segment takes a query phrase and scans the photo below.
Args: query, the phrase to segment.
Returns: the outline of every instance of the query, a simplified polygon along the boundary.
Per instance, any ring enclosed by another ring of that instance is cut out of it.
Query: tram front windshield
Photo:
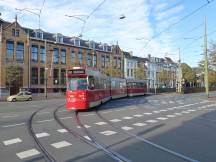
[[[68,90],[83,90],[87,89],[87,79],[85,78],[71,78],[69,79]]]

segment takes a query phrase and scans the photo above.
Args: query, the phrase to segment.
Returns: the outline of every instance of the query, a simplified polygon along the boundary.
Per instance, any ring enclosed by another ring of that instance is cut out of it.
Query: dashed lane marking
[[[4,128],[13,127],[17,126],[24,125],[27,123],[17,123],[19,124],[7,125],[1,126]]]
[[[65,129],[58,129],[57,131],[61,133],[64,133],[69,132]]]
[[[113,122],[120,122],[122,120],[118,119],[113,119],[109,121]]]
[[[112,135],[118,133],[114,131],[106,130],[108,131],[100,132],[100,133],[107,136]]]
[[[160,117],[156,119],[160,120],[167,120],[169,118],[162,117]]]
[[[153,113],[160,113],[160,111],[153,111]]]
[[[127,117],[123,117],[123,119],[127,119],[128,120],[133,118],[134,117],[125,116]]]
[[[131,127],[125,126],[120,128],[123,128],[121,129],[128,131],[128,130],[132,130],[134,128]]]
[[[5,146],[10,145],[17,143],[19,143],[23,141],[19,138],[14,138],[16,139],[12,139],[4,141],[3,142]]]
[[[133,125],[141,127],[142,126],[148,125],[145,123],[134,123]]]
[[[64,120],[65,119],[71,119],[73,117],[70,116],[66,117],[59,118]]]
[[[63,141],[59,142],[51,144],[51,146],[55,147],[57,149],[69,146],[73,145],[72,144],[66,141]]]
[[[180,116],[183,114],[181,113],[174,113],[175,115]]]
[[[83,116],[92,116],[96,114],[86,114],[84,115],[80,115]]]
[[[105,112],[100,112],[104,114],[111,113],[114,111],[103,111]]]
[[[183,111],[180,113],[185,113],[186,114],[191,113],[187,111]]]
[[[15,154],[21,159],[27,158],[30,157],[37,155],[41,154],[40,153],[38,150],[34,149],[29,149],[31,150],[28,150],[21,152]]]
[[[155,123],[159,121],[155,120],[147,120],[146,122],[151,123]]]
[[[152,113],[142,113],[145,115],[152,115]]]
[[[144,115],[138,114],[132,116],[138,117],[142,117]]]
[[[104,122],[98,122],[94,124],[101,125],[106,125],[108,123]]]
[[[90,141],[91,141],[91,138],[88,136],[84,136],[84,138],[85,138]]]
[[[45,120],[37,121],[37,123],[41,123],[45,122],[54,121],[54,119],[47,119],[49,120]]]
[[[3,116],[0,118],[5,118],[3,119],[8,118],[18,117],[20,115],[15,114],[13,115],[9,115]]]
[[[172,118],[177,117],[174,115],[166,115],[167,117]]]
[[[50,136],[51,135],[45,132],[42,133],[40,133],[36,134],[36,137],[39,138]]]

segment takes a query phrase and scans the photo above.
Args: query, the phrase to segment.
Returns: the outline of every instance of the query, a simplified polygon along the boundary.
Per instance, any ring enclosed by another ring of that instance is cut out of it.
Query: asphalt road
[[[97,108],[76,113],[66,111],[64,107],[64,99],[58,99],[43,101],[37,101],[10,103],[2,102],[0,104],[0,162],[41,162],[48,161],[47,154],[55,161],[62,162],[70,162],[74,161],[85,162],[89,161],[96,162],[122,161],[133,162],[182,162],[186,161],[197,162],[216,162],[216,102],[215,98],[208,99],[201,93],[199,94],[175,95],[175,94],[148,96],[133,97],[109,101]],[[59,124],[54,115],[55,109],[57,118],[64,124],[64,128]],[[36,141],[30,132],[35,133]],[[33,116],[31,116],[35,111],[39,111]],[[42,151],[38,143],[43,147]],[[31,124],[30,118],[33,117]]]

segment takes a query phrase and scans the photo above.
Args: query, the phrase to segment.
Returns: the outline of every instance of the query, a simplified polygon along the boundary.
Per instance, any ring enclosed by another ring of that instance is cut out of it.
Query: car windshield
[[[87,80],[83,78],[72,78],[69,80],[68,89],[71,90],[83,90],[87,89]]]

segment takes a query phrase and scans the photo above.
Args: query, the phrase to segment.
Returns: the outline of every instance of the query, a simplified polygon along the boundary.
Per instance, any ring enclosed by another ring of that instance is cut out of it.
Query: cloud
[[[183,10],[183,6],[181,5],[165,10],[169,5],[169,0],[166,0],[160,3],[158,0],[135,0],[131,1],[119,0],[107,0],[87,21],[84,29],[83,38],[106,43],[116,43],[117,41],[121,48],[126,51],[133,51],[134,55],[141,56],[146,56],[150,53],[155,56],[163,57],[164,53],[172,51],[171,41],[172,37],[172,33],[168,33],[160,36],[160,40],[154,39],[145,47],[146,43],[153,38],[158,31],[162,31],[167,26],[178,18],[178,14]],[[50,0],[46,0],[44,8],[41,15],[41,28],[45,31],[55,33],[61,33],[68,36],[76,36],[81,32],[82,22],[74,18],[65,17],[65,14],[72,15],[88,15],[103,0],[81,0],[77,1],[65,0],[58,1]],[[22,12],[22,13],[15,11],[15,8],[23,8],[38,9],[41,7],[43,0],[24,1],[18,0],[6,0],[4,1],[0,1],[0,4],[3,8],[2,18],[12,22],[16,13],[18,14],[19,21],[22,26],[33,28],[38,28],[38,16],[35,15],[28,12]],[[127,17],[121,21],[118,17],[123,14]],[[137,38],[144,38],[141,40],[137,40]],[[36,12],[38,11],[34,10],[32,11]]]

